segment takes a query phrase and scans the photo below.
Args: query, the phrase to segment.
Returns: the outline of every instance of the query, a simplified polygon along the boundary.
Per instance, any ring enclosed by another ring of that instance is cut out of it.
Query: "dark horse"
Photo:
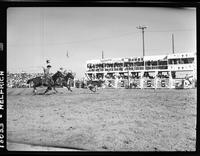
[[[56,85],[60,86],[64,87],[62,86],[67,87],[68,90],[72,92],[71,87],[70,89],[70,84],[68,84],[69,80],[69,78],[72,79],[74,79],[74,77],[72,73],[70,72],[65,75],[63,76],[65,77],[60,77],[59,80],[60,78],[60,83],[56,83]]]
[[[44,93],[44,94],[46,93],[53,88],[54,90],[54,91],[58,92],[55,88],[56,84],[57,83],[55,83],[58,78],[60,77],[64,77],[64,75],[59,71],[57,71],[52,77],[52,79],[48,79],[47,82],[48,83],[43,83],[43,80],[41,76],[30,79],[27,81],[27,84],[30,84],[32,81],[33,85],[33,89],[34,88],[33,92],[36,94],[36,87],[43,86],[47,86],[47,88]]]

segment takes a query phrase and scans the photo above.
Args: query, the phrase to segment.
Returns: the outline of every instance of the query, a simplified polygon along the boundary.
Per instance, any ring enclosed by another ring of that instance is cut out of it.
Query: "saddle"
[[[54,82],[51,76],[43,76],[42,79],[42,84],[45,85],[54,84]]]

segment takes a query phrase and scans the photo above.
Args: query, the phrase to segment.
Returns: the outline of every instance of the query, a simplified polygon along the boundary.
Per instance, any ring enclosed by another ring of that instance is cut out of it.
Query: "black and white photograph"
[[[36,7],[7,7],[7,43],[6,47],[7,53],[7,84],[7,151],[123,151],[142,152],[151,151],[196,151],[197,97],[197,34],[196,7],[55,7]]]

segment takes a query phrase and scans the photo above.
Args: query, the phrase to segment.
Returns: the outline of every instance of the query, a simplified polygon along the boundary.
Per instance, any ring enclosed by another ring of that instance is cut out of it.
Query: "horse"
[[[30,84],[32,81],[33,85],[33,89],[34,88],[33,92],[36,94],[37,90],[36,87],[43,86],[47,86],[47,88],[43,94],[47,93],[47,92],[53,88],[56,93],[58,92],[55,88],[56,83],[55,83],[58,78],[60,77],[64,77],[64,75],[59,71],[57,71],[52,77],[52,79],[50,78],[51,79],[47,79],[47,83],[43,83],[43,79],[40,75],[40,77],[36,77],[28,80],[27,83],[28,84]]]
[[[74,77],[72,73],[70,72],[69,72],[65,75],[63,75],[65,76],[61,78],[61,84],[59,85],[67,87],[68,90],[72,92],[71,87],[70,89],[70,84],[68,84],[69,79],[74,79]]]

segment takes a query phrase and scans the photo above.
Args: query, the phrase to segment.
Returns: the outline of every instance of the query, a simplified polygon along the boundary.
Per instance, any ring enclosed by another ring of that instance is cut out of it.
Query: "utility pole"
[[[174,55],[174,34],[172,34],[172,51]]]
[[[142,34],[143,44],[143,58],[145,55],[145,50],[144,37],[144,29],[148,28],[146,27],[148,26],[139,26],[135,28],[140,29],[142,30]]]

